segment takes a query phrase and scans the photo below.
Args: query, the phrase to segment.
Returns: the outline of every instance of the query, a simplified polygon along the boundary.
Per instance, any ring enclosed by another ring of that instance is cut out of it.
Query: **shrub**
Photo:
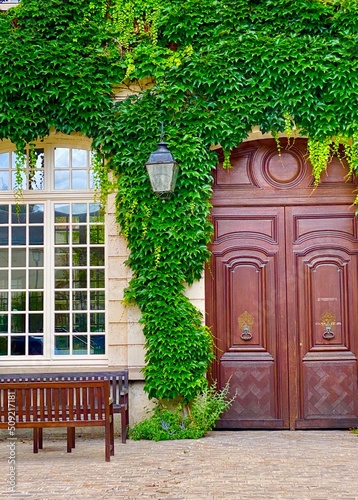
[[[129,434],[130,438],[134,440],[146,439],[156,441],[178,439],[197,439],[203,437],[207,432],[215,427],[215,423],[225,411],[231,406],[233,399],[228,399],[229,381],[222,390],[217,390],[216,383],[212,385],[208,384],[204,391],[197,396],[190,405],[186,406],[179,404],[173,409],[169,408],[164,404],[160,402],[157,403],[150,417],[136,424],[130,429]]]

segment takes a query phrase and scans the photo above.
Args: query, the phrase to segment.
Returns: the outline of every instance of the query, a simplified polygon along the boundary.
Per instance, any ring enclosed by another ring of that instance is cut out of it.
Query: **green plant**
[[[211,335],[203,325],[203,317],[184,295],[185,286],[201,278],[203,267],[209,257],[208,244],[211,238],[210,201],[213,173],[218,159],[211,146],[220,144],[225,152],[225,168],[230,166],[230,152],[257,125],[263,133],[271,131],[279,144],[279,133],[285,132],[289,138],[299,133],[310,138],[309,154],[316,184],[330,159],[338,149],[334,141],[342,142],[352,175],[358,172],[358,53],[358,2],[354,0],[276,0],[264,1],[242,0],[144,0],[69,0],[60,4],[55,0],[22,0],[18,6],[0,14],[0,139],[10,139],[20,152],[28,144],[48,135],[51,128],[66,134],[79,133],[92,138],[93,149],[100,154],[94,158],[95,185],[102,194],[102,203],[112,185],[108,177],[110,171],[117,188],[117,218],[130,251],[128,263],[134,275],[125,294],[125,302],[140,306],[146,339],[145,388],[150,398],[189,403],[205,386],[205,375],[213,356]],[[166,140],[181,168],[175,194],[164,203],[152,193],[144,164],[158,143],[162,121],[166,122]],[[153,82],[152,87],[120,101],[114,101],[113,89],[124,83],[140,82],[147,78]],[[19,187],[22,166],[16,168]]]
[[[155,441],[177,439],[196,439],[204,436],[206,433],[214,428],[216,422],[220,417],[231,405],[234,398],[228,399],[229,384],[228,382],[222,390],[217,390],[216,383],[206,387],[202,392],[198,394],[189,406],[176,405],[171,409],[162,403],[157,403],[150,417],[134,425],[130,430],[129,434],[132,440],[146,439]]]

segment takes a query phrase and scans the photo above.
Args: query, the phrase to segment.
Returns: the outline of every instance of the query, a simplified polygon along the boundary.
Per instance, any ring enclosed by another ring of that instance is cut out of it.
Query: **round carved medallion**
[[[301,157],[294,151],[282,151],[281,156],[276,149],[272,149],[264,156],[262,164],[262,174],[267,183],[273,187],[285,189],[293,187],[300,183],[305,175],[305,163]]]

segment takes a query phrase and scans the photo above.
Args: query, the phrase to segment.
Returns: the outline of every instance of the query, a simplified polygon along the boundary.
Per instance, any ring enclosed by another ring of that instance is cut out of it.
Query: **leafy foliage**
[[[159,403],[154,408],[152,416],[134,425],[129,434],[133,440],[147,439],[157,441],[162,440],[185,439],[195,439],[203,437],[206,433],[214,428],[217,421],[220,417],[231,405],[233,400],[228,400],[229,383],[220,391],[217,390],[216,384],[209,386],[208,384],[203,391],[197,395],[188,409],[179,405],[173,409],[168,409],[168,407]]]
[[[209,147],[219,143],[226,153],[240,143],[254,126],[259,126],[263,132],[272,131],[274,136],[283,131],[290,136],[292,129],[310,137],[309,153],[316,182],[333,154],[339,153],[348,160],[352,173],[356,172],[358,164],[358,56],[355,49],[358,42],[358,0],[119,0],[65,0],[23,0],[19,5],[0,15],[0,138],[12,139],[19,151],[28,143],[46,136],[51,128],[65,133],[78,132],[93,139],[99,181],[106,189],[111,188],[106,176],[110,169],[118,181],[118,219],[130,250],[128,262],[133,271],[133,278],[126,293],[126,302],[140,305],[147,343],[146,388],[149,396],[169,400],[179,397],[184,403],[192,400],[205,386],[205,372],[212,358],[211,340],[198,312],[183,295],[184,285],[200,278],[212,230],[209,219],[212,172],[218,160]],[[159,140],[160,122],[165,122],[166,139],[181,169],[175,194],[164,202],[152,194],[144,165]],[[139,81],[152,77],[153,87],[119,102],[113,101],[113,89],[123,82]]]

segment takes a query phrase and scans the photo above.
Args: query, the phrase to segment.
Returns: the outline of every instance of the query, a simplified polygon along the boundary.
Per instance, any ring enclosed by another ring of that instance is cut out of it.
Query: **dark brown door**
[[[345,170],[338,161],[332,163],[321,186],[313,191],[311,175],[305,160],[306,144],[301,139],[279,157],[274,141],[262,141],[245,143],[232,154],[233,169],[224,172],[219,166],[215,178],[212,215],[215,233],[212,245],[212,259],[206,275],[207,323],[212,328],[216,345],[216,359],[212,375],[222,388],[229,380],[231,394],[236,395],[234,403],[218,423],[218,428],[342,428],[358,425],[357,365],[358,343],[358,256],[357,223],[352,206],[354,183],[344,181]]]

